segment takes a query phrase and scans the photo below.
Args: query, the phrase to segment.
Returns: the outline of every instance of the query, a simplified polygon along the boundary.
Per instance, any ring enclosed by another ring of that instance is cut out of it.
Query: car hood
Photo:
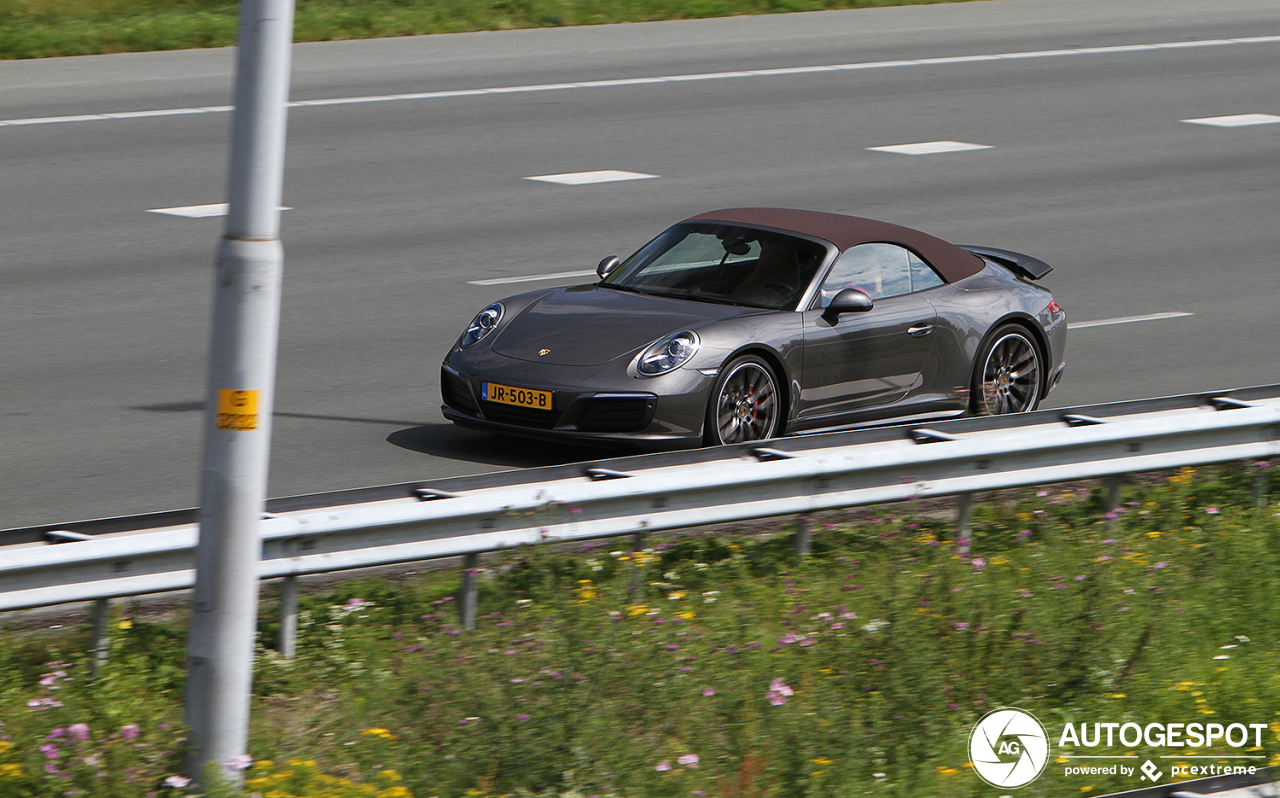
[[[492,349],[497,354],[526,361],[571,366],[597,366],[632,353],[667,334],[704,325],[708,322],[741,315],[758,314],[761,310],[639,294],[594,286],[579,286],[550,292],[531,303],[505,324],[493,342]]]

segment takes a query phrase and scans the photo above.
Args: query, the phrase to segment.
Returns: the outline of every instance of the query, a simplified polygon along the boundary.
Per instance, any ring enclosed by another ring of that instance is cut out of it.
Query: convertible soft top
[[[984,261],[975,255],[945,241],[918,231],[885,222],[828,212],[773,208],[735,208],[708,212],[691,217],[687,221],[719,221],[791,231],[828,241],[842,251],[859,244],[883,242],[900,244],[914,251],[935,268],[947,282],[955,282],[977,273],[984,268]]]

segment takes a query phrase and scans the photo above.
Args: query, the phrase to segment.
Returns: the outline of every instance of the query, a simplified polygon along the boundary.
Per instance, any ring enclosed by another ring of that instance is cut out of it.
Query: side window
[[[912,288],[912,292],[919,292],[945,284],[942,278],[926,263],[908,250]]]
[[[849,288],[860,289],[875,299],[897,296],[911,292],[912,288],[910,267],[908,261],[908,251],[894,244],[862,244],[847,250],[833,265],[821,288],[820,295],[821,307],[827,307],[832,299],[839,291]]]

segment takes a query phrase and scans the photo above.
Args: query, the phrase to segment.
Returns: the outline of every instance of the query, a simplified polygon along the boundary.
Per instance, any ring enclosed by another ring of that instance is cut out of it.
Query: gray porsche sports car
[[[443,414],[458,425],[525,436],[674,446],[733,443],[877,422],[1031,411],[1057,385],[1065,368],[1066,315],[1039,281],[1051,268],[1033,257],[998,249],[955,245],[902,226],[832,213],[743,207],[700,214],[674,225],[624,261],[612,256],[599,263],[599,283],[535,291],[504,299],[481,310],[448,353],[442,367]]]

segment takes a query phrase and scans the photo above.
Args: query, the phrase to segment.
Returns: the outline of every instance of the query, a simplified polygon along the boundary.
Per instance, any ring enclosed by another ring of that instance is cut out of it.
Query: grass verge
[[[296,0],[295,41],[323,41],[443,33],[731,16],[737,15],[953,2],[961,0]],[[0,59],[9,59],[232,46],[236,40],[238,3],[225,0],[0,0]]]
[[[269,798],[489,798],[499,796],[658,798],[991,796],[966,759],[968,730],[990,708],[1011,705],[1033,712],[1049,727],[1056,757],[1065,752],[1056,737],[1066,722],[1267,724],[1259,747],[1180,749],[1187,756],[1248,753],[1256,764],[1280,764],[1280,612],[1280,512],[1252,506],[1254,465],[1131,480],[1120,512],[1104,513],[1103,491],[1048,489],[976,508],[971,540],[951,540],[950,524],[901,505],[865,523],[826,526],[816,532],[811,556],[797,562],[785,532],[742,538],[673,538],[638,554],[618,550],[616,541],[573,555],[539,547],[511,552],[491,565],[482,591],[479,629],[467,634],[456,626],[456,576],[437,574],[399,582],[363,578],[304,601],[297,659],[285,662],[268,647],[275,631],[270,607],[263,607],[246,794]],[[96,679],[87,676],[86,630],[0,635],[0,796],[79,796],[145,798],[180,794],[183,628],[118,617],[109,666]],[[1060,757],[1019,796],[1096,795],[1140,786],[1133,776],[1068,777]],[[1127,753],[1119,743],[1088,750],[1090,754]]]

